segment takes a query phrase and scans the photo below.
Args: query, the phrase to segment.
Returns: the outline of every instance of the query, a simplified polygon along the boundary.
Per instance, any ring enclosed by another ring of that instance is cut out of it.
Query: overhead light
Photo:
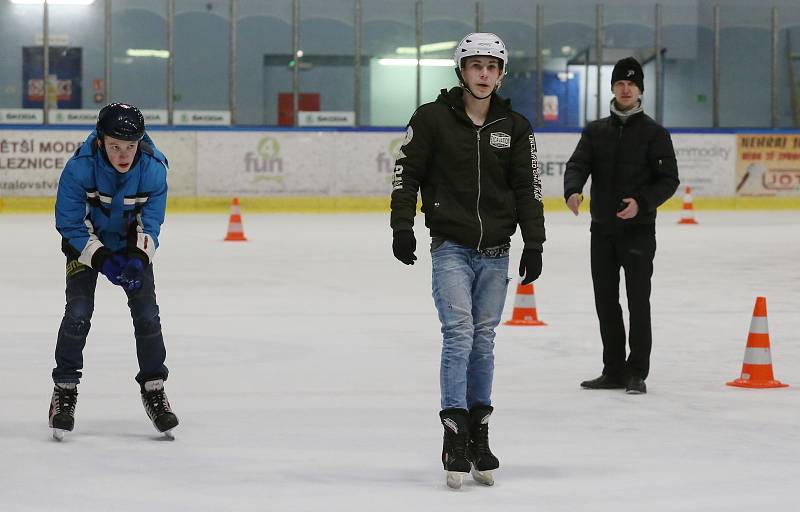
[[[27,5],[43,5],[45,2],[49,5],[63,5],[86,6],[93,4],[96,0],[10,0],[12,4]]]
[[[378,60],[378,64],[386,66],[417,66],[417,59],[405,59],[383,58]],[[442,67],[455,67],[455,62],[451,59],[419,59],[419,66]]]
[[[144,49],[128,49],[125,54],[130,57],[148,57],[161,58],[165,59],[169,58],[169,50]]]
[[[442,42],[439,42],[420,45],[420,53],[428,53],[453,49],[458,45],[457,41],[446,41]],[[416,47],[396,47],[396,53],[402,55],[416,55]]]

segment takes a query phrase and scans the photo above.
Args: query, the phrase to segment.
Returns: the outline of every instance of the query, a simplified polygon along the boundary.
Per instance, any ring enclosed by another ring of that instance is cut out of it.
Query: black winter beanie
[[[644,91],[644,79],[642,67],[636,59],[632,57],[627,57],[618,61],[613,68],[611,83],[612,89],[615,82],[622,80],[627,80],[636,84],[642,94]]]

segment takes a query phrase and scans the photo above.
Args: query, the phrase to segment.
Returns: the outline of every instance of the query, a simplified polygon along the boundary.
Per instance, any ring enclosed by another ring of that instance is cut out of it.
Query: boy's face
[[[107,136],[105,136],[102,142],[109,161],[116,170],[121,173],[125,173],[130,169],[138,149],[139,141],[126,141],[117,139]]]
[[[481,97],[487,96],[493,92],[500,81],[502,76],[499,59],[492,57],[486,57],[477,56],[465,58],[462,62],[463,66],[461,72],[465,83],[474,94]]]

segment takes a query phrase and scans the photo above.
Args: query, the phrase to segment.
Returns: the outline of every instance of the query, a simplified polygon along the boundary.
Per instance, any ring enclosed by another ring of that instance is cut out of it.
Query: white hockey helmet
[[[507,67],[508,57],[505,45],[501,39],[494,33],[484,33],[472,33],[463,38],[455,48],[454,59],[458,72],[462,66],[462,59],[472,56],[485,56],[494,57],[500,60],[503,75],[507,74]]]

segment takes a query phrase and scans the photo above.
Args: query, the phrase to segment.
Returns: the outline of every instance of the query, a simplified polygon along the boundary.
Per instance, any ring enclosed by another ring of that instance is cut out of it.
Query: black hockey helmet
[[[143,115],[139,109],[129,104],[123,103],[112,103],[100,109],[96,126],[96,130],[98,137],[102,140],[104,136],[109,136],[116,139],[127,141],[137,141],[143,138],[145,131],[145,123]]]

